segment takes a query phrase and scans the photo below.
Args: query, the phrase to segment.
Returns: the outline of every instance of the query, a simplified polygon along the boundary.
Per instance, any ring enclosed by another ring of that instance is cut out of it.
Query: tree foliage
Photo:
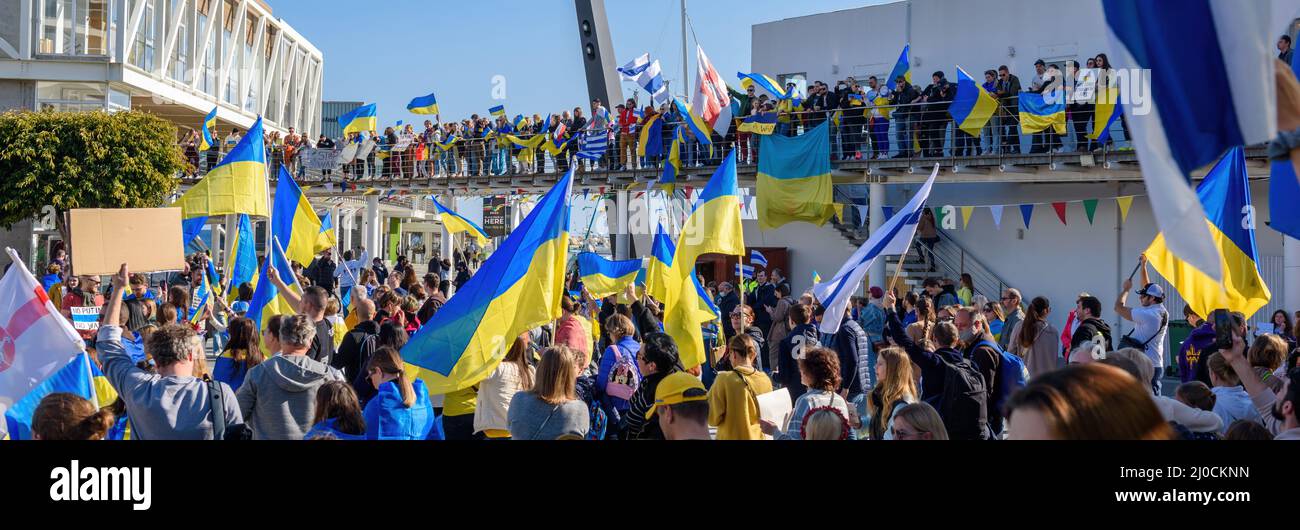
[[[141,112],[46,112],[12,111],[0,115],[0,223],[6,230],[16,223],[37,217],[45,205],[52,205],[60,214],[74,208],[135,208],[158,207],[178,189],[178,175],[185,163],[177,144],[177,130],[173,124],[154,115]]]

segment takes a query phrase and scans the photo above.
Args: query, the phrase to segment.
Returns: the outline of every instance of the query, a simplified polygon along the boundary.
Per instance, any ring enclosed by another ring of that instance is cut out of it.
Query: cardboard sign
[[[121,264],[127,263],[131,272],[146,272],[180,270],[185,267],[180,208],[146,208],[142,209],[73,209],[70,213],[70,233],[73,267],[77,275],[115,275]]]
[[[338,157],[338,153],[335,149],[315,148],[302,150],[299,155],[299,160],[303,167],[310,169],[337,169],[339,164]]]
[[[101,308],[96,306],[78,307],[74,306],[69,308],[72,318],[74,329],[79,330],[97,330],[99,327],[99,317]]]

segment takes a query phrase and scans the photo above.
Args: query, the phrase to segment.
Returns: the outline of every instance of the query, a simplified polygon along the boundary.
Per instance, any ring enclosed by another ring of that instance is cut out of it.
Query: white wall
[[[806,223],[791,223],[773,230],[760,230],[757,220],[745,220],[743,224],[746,245],[754,247],[787,247],[789,251],[789,266],[784,272],[789,279],[793,293],[797,295],[812,287],[811,276],[813,271],[817,271],[824,280],[832,278],[857,249],[830,222],[821,227]]]

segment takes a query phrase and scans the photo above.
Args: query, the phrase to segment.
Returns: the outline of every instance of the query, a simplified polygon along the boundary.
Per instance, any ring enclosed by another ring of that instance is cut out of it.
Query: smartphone
[[[1233,345],[1233,336],[1235,333],[1235,324],[1229,312],[1222,309],[1213,311],[1214,317],[1213,321],[1216,334],[1216,345],[1217,349],[1225,351],[1231,349]]]

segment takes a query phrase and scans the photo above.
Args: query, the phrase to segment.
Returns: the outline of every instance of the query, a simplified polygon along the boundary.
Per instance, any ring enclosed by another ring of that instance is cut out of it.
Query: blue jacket
[[[443,433],[437,424],[434,411],[425,384],[419,379],[412,381],[417,400],[410,408],[404,406],[400,390],[394,381],[386,382],[380,386],[377,393],[366,405],[363,413],[367,428],[365,436],[367,440],[443,440]]]
[[[48,292],[53,285],[63,282],[58,274],[52,274],[54,273],[45,275],[41,279],[41,283],[43,290]]]
[[[304,439],[311,439],[315,436],[322,434],[330,434],[340,440],[366,440],[366,434],[349,434],[341,432],[335,428],[337,418],[330,418],[325,421],[316,424],[305,434]]]
[[[627,411],[630,406],[628,401],[617,397],[609,396],[605,393],[609,377],[616,360],[616,355],[613,346],[609,346],[602,354],[596,378],[596,383],[601,395],[605,396],[605,401],[621,412]],[[618,344],[621,350],[620,355],[629,355],[634,366],[638,371],[638,379],[643,377],[639,372],[639,366],[636,362],[636,357],[641,345],[630,335],[620,340]]]

